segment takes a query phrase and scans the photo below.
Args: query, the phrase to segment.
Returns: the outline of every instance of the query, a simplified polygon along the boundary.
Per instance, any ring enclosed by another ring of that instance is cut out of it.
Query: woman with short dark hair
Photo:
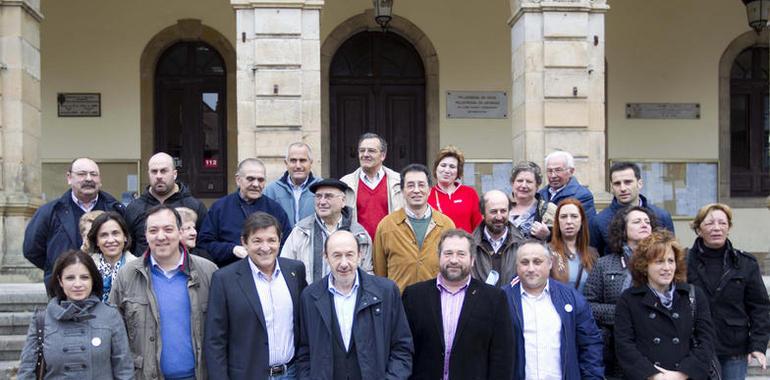
[[[510,214],[510,222],[526,237],[530,237],[546,241],[550,235],[557,205],[539,198],[538,190],[542,183],[542,176],[541,169],[536,163],[529,161],[523,161],[515,164],[511,172],[510,181],[512,189],[511,197],[512,201],[512,206]]]
[[[626,377],[630,379],[708,379],[710,363],[714,356],[713,347],[713,327],[710,317],[708,300],[702,290],[686,283],[685,251],[668,231],[660,230],[639,242],[629,264],[634,286],[625,290],[618,301],[616,308],[614,336],[618,361]]]
[[[103,302],[108,302],[113,281],[116,279],[119,271],[125,264],[137,258],[128,250],[131,245],[131,237],[129,233],[127,225],[123,218],[116,212],[109,211],[101,214],[94,220],[87,236],[89,244],[93,251],[91,257],[96,265],[102,279],[104,292],[102,299]]]
[[[609,228],[609,244],[612,253],[599,258],[588,277],[583,292],[590,304],[594,318],[602,331],[604,340],[604,353],[605,373],[608,378],[619,378],[621,374],[614,351],[614,338],[613,331],[615,323],[615,309],[617,301],[623,291],[631,286],[631,277],[629,263],[639,242],[650,235],[658,226],[654,214],[648,209],[639,206],[635,206],[618,211],[611,221]]]
[[[45,364],[44,378],[76,378],[80,380],[103,379],[134,379],[134,361],[129,349],[127,336],[123,320],[116,309],[101,302],[101,297],[104,291],[100,275],[93,261],[87,254],[80,251],[70,250],[60,255],[54,266],[51,279],[51,292],[53,296],[42,314],[44,325],[43,342],[38,342],[35,316],[30,324],[25,345],[22,351],[18,380],[35,379],[38,347],[42,344]]]

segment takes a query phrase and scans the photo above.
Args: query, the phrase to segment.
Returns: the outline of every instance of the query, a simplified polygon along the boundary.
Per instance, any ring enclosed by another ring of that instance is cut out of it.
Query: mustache
[[[85,181],[81,183],[81,187],[84,188],[85,188],[92,187],[90,188],[96,187],[96,183],[92,181]]]

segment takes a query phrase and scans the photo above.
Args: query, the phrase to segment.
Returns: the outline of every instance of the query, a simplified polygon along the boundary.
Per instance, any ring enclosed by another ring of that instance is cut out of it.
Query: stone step
[[[0,380],[15,379],[18,371],[19,365],[19,360],[4,361],[0,361]]]
[[[21,352],[25,343],[26,339],[26,335],[7,335],[3,336],[0,336],[0,361],[20,360]]]
[[[0,312],[0,335],[22,335],[28,333],[28,327],[34,312],[26,311],[22,311],[20,312]]]
[[[42,283],[36,284],[2,284],[0,287],[0,312],[34,311],[37,306],[44,306],[48,303],[48,298]]]

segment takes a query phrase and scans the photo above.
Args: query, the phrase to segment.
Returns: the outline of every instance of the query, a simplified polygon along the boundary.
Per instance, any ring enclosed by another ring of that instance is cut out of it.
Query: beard
[[[441,267],[440,272],[443,278],[449,281],[458,281],[466,278],[470,273],[470,267],[454,267],[451,269],[461,269],[458,271],[454,271],[450,272],[448,267],[444,266],[445,267]]]

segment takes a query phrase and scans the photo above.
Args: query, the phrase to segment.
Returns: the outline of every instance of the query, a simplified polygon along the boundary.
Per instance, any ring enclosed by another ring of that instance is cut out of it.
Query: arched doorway
[[[227,171],[226,70],[223,58],[212,46],[200,41],[177,42],[165,50],[158,61],[155,72],[155,97],[154,152],[168,152],[175,160],[178,172],[178,180],[188,185],[193,195],[200,198],[214,198],[224,196],[227,191]]]
[[[397,171],[409,163],[425,163],[426,149],[425,70],[419,54],[408,41],[394,33],[365,31],[352,36],[341,45],[332,58],[329,72],[330,164],[331,176],[338,178],[358,167],[357,150],[358,137],[364,132],[374,132],[384,137],[389,144],[385,165]]]

